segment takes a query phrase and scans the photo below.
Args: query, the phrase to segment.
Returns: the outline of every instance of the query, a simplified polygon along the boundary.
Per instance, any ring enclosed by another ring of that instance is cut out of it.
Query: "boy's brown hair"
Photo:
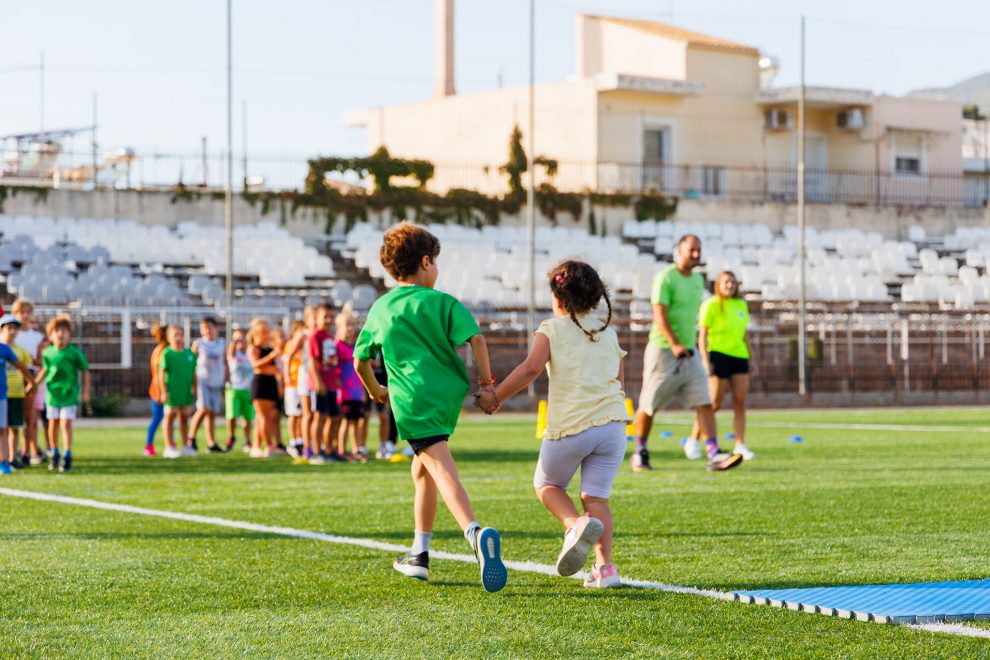
[[[398,280],[406,279],[414,275],[419,271],[422,259],[425,255],[435,260],[440,252],[440,243],[436,236],[423,228],[405,221],[386,231],[383,237],[383,244],[380,250],[380,259],[382,264],[392,277]]]
[[[63,328],[68,330],[71,335],[73,329],[73,325],[71,317],[64,315],[60,315],[51,319],[46,326],[46,334],[51,335],[58,330]]]
[[[24,311],[24,312],[33,313],[34,307],[32,302],[24,298],[18,298],[12,303],[11,310],[12,314],[18,314]]]

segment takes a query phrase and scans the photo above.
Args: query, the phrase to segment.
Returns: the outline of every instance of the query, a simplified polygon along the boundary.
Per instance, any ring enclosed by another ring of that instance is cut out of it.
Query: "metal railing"
[[[640,194],[652,191],[684,198],[755,202],[795,202],[797,190],[796,168],[790,164],[766,165],[739,165],[708,163],[559,161],[556,174],[551,178],[539,167],[536,184],[551,183],[561,191]],[[960,171],[914,173],[852,168],[807,168],[806,173],[806,196],[808,203],[838,203],[883,206],[922,206],[981,207],[990,204],[990,187],[978,176]],[[174,187],[181,180],[188,188],[222,189],[225,159],[221,153],[178,153],[136,152],[131,160],[113,165],[100,160],[99,185],[121,189],[158,189]],[[308,171],[306,156],[279,154],[235,154],[235,189],[240,191],[245,178],[255,180],[258,189],[301,189]],[[457,187],[496,195],[507,192],[507,176],[500,171],[501,162],[466,162],[438,161],[428,188],[438,193]],[[52,168],[26,177],[9,172],[0,177],[0,183],[30,183],[71,188],[92,188],[92,154],[88,152],[61,152]],[[368,182],[356,176],[345,178],[345,182],[365,187]]]

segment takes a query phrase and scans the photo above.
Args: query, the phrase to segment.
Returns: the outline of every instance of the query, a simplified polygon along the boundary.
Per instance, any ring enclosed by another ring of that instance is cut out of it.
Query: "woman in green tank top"
[[[745,428],[746,400],[749,389],[752,354],[746,332],[750,319],[746,301],[739,295],[739,283],[732,271],[722,271],[715,280],[714,295],[701,305],[698,321],[699,330],[698,347],[709,376],[709,388],[714,410],[719,410],[727,390],[731,392],[734,422],[734,453],[743,455],[744,460],[752,460],[756,455],[745,445]],[[696,424],[691,437],[697,437],[698,430]]]

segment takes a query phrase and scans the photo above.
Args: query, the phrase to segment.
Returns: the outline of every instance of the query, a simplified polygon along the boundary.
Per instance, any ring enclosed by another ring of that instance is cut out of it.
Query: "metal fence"
[[[551,183],[564,192],[639,193],[653,191],[684,198],[755,202],[795,202],[797,194],[797,176],[794,164],[756,165],[732,165],[713,163],[629,162],[595,162],[561,161],[553,178],[538,168],[536,184]],[[962,171],[909,173],[849,168],[806,169],[806,198],[809,203],[838,203],[883,206],[986,206],[990,201],[990,187],[981,177],[965,176]],[[172,188],[181,180],[186,186],[218,191],[224,184],[225,160],[222,153],[172,153],[140,152],[127,159],[99,160],[99,185],[121,189],[149,189]],[[278,154],[235,155],[235,189],[240,190],[245,180],[254,180],[256,187],[268,189],[301,189],[308,170],[306,156]],[[507,193],[507,176],[500,171],[501,162],[462,162],[442,161],[435,163],[435,174],[427,187],[441,193],[454,187],[494,194]],[[80,188],[91,187],[93,155],[89,152],[61,152],[51,168],[32,178],[0,176],[0,182],[38,183]],[[369,183],[355,175],[342,180],[363,187]]]
[[[809,388],[810,393],[885,394],[911,393],[916,400],[946,392],[979,393],[990,383],[990,365],[986,360],[990,331],[990,314],[888,311],[864,313],[843,311],[808,313],[809,357]],[[76,321],[75,338],[92,364],[94,396],[122,395],[145,398],[150,379],[149,359],[154,343],[147,331],[154,321],[184,326],[188,342],[197,334],[199,319],[215,312],[204,308],[80,308],[58,309],[40,306],[36,314],[41,321],[59,312],[68,312]],[[749,337],[754,353],[751,391],[757,395],[776,395],[797,392],[797,311],[753,309]],[[524,328],[506,315],[479,318],[488,340],[493,367],[497,375],[503,377],[526,356],[528,339]],[[636,397],[642,383],[642,365],[649,325],[622,317],[614,322],[622,345],[630,352],[626,366],[626,391]],[[294,316],[289,309],[237,309],[232,322],[245,326],[258,315],[286,329]],[[538,395],[545,398],[547,381],[541,377],[536,386]],[[464,348],[461,354],[473,372],[468,349]]]

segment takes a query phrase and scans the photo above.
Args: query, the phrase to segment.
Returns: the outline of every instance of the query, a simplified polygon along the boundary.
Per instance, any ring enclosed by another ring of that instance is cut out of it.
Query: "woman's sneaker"
[[[557,559],[556,566],[558,574],[562,576],[570,576],[581,570],[586,562],[588,554],[594,544],[601,536],[604,530],[603,522],[586,514],[578,519],[565,534],[563,547]]]
[[[586,576],[584,582],[584,586],[588,588],[607,588],[618,587],[622,584],[615,565],[613,563],[599,567],[593,567]]]
[[[394,562],[393,568],[404,575],[412,578],[427,581],[429,574],[429,556],[428,551],[416,554],[408,553]]]
[[[477,532],[474,537],[474,551],[479,564],[482,583],[487,592],[496,592],[502,589],[507,581],[507,571],[501,558],[501,542],[499,533],[494,528],[486,527]]]
[[[743,442],[742,444],[736,445],[733,450],[733,454],[737,454],[742,456],[745,461],[750,461],[756,459],[756,454],[749,449]]]
[[[163,451],[162,456],[166,459],[177,459],[181,457],[182,453],[177,447],[173,446],[166,446]]]

